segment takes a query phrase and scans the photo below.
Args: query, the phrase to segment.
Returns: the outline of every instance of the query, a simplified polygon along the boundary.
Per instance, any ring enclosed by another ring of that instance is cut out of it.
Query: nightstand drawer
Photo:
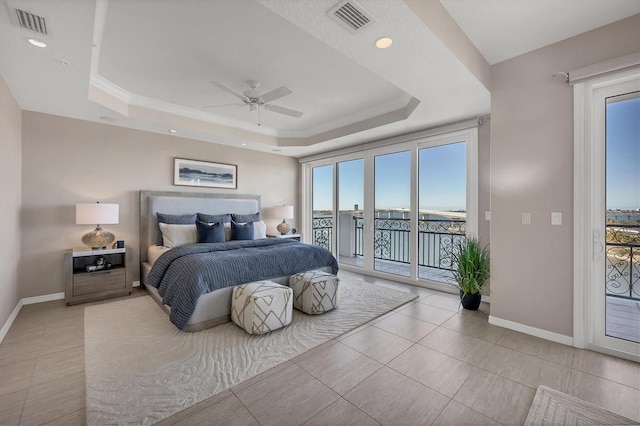
[[[83,274],[76,274],[73,278],[73,295],[77,296],[95,293],[112,290],[122,289],[126,288],[125,272],[124,268],[95,272]]]

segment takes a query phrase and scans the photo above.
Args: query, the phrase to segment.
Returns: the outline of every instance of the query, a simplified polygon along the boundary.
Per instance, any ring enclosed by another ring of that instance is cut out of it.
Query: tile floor
[[[640,364],[565,346],[490,325],[487,321],[489,307],[483,303],[480,312],[457,311],[455,296],[341,271],[343,276],[417,293],[419,299],[196,405],[165,420],[161,424],[278,425],[375,425],[379,424],[460,425],[514,425],[523,423],[538,385],[543,384],[578,397],[640,422]],[[48,424],[69,425],[84,424],[84,391],[83,310],[86,305],[67,307],[60,301],[24,306],[0,347],[0,425],[27,425]],[[143,296],[145,291],[135,290],[133,297]]]

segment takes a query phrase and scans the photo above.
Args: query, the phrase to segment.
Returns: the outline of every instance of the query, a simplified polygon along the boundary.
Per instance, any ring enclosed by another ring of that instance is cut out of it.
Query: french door
[[[428,286],[445,290],[452,290],[450,254],[455,242],[469,234],[477,235],[477,129],[473,128],[396,144],[302,164],[305,181],[305,235],[312,236],[305,241],[326,247],[335,254],[343,268],[412,283],[422,282]]]
[[[584,106],[584,148],[577,147],[578,154],[583,153],[582,158],[576,158],[577,175],[576,188],[577,198],[575,239],[583,242],[585,249],[576,246],[576,295],[574,330],[576,345],[634,360],[640,361],[640,76],[637,71],[603,78],[582,84],[575,89],[584,104],[577,103],[578,109]],[[580,176],[581,168],[585,174]]]

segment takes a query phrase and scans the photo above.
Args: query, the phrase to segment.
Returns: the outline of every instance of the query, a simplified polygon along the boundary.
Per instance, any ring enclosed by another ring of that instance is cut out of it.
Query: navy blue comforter
[[[323,267],[331,266],[334,274],[338,272],[338,265],[334,256],[327,250],[321,247],[305,244],[288,239],[278,239],[275,238],[245,241],[231,241],[224,243],[191,244],[173,248],[160,256],[154,264],[147,278],[147,283],[157,288],[164,304],[171,307],[170,321],[182,330],[195,309],[198,298],[203,294],[225,287],[261,280],[265,280]]]

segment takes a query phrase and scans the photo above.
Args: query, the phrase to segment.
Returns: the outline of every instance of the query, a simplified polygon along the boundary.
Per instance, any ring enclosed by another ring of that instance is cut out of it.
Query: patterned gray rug
[[[341,281],[341,300],[339,308],[322,315],[310,316],[294,310],[292,323],[283,329],[259,336],[250,336],[232,322],[197,333],[184,333],[175,328],[161,308],[148,296],[85,308],[85,337],[86,422],[90,425],[117,424],[152,424],[170,416],[365,323],[416,298],[415,295],[343,277]]]
[[[525,426],[538,426],[559,425],[566,426],[589,425],[637,425],[638,423],[592,404],[574,397],[544,386],[539,386],[525,422]]]

